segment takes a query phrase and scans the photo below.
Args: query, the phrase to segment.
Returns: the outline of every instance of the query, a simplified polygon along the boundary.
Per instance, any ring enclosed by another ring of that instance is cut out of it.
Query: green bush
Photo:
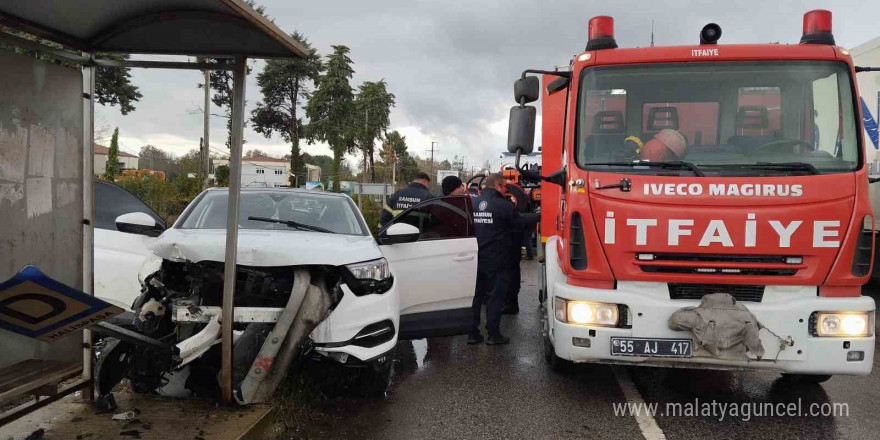
[[[199,185],[196,179],[184,178],[179,178],[172,181],[168,181],[149,174],[141,174],[136,176],[130,176],[118,177],[115,183],[140,199],[166,220],[169,224],[173,223],[189,203],[199,192]]]
[[[379,228],[379,222],[381,214],[383,208],[383,204],[380,197],[375,199],[371,196],[363,196],[362,205],[362,213],[366,221],[371,233],[375,236],[378,232]],[[357,198],[355,194],[354,199],[355,203],[358,203]]]

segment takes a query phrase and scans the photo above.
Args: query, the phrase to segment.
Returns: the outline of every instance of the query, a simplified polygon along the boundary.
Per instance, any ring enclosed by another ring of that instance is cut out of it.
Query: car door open
[[[406,339],[463,334],[468,332],[471,320],[471,306],[475,287],[477,267],[477,243],[474,236],[473,217],[470,196],[449,196],[426,200],[403,212],[391,220],[379,233],[380,247],[391,268],[400,296],[400,339]],[[382,244],[393,240],[382,239],[391,226],[404,222],[419,229],[419,240],[407,243]]]

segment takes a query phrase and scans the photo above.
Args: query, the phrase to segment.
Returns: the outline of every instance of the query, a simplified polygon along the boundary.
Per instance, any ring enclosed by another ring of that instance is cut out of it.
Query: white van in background
[[[859,103],[865,122],[865,128],[864,139],[866,144],[867,160],[870,178],[880,178],[880,141],[877,128],[880,123],[880,72],[862,72],[856,74],[860,97]],[[875,67],[880,67],[880,36],[849,50],[856,66]],[[880,182],[870,184],[870,197],[874,213],[875,229],[880,232]],[[880,267],[877,263],[876,252],[880,247],[875,246],[875,262],[872,276],[880,279]],[[875,240],[880,240],[880,233],[876,233]]]

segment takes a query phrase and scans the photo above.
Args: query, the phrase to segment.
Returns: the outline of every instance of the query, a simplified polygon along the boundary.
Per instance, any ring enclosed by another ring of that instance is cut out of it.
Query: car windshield
[[[589,68],[581,76],[578,121],[577,165],[590,170],[672,175],[774,175],[847,172],[857,169],[860,162],[851,78],[845,63],[833,62],[753,62],[713,63],[663,64]],[[633,166],[638,161],[661,162],[660,166]]]
[[[298,230],[325,231],[349,235],[367,235],[367,229],[356,212],[356,208],[349,198],[315,193],[307,193],[298,191],[270,190],[245,191],[241,192],[241,206],[239,216],[239,225],[240,229],[283,230],[294,231]],[[228,191],[208,191],[200,197],[194,206],[180,223],[180,229],[225,229],[227,223]]]

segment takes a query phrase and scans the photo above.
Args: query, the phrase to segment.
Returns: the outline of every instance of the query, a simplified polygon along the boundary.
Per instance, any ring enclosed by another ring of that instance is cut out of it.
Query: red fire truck
[[[545,244],[542,299],[546,310],[544,339],[547,360],[554,369],[576,362],[698,368],[777,370],[793,382],[817,384],[836,374],[869,375],[873,366],[875,301],[860,292],[871,271],[874,239],[862,125],[855,78],[858,71],[846,50],[834,45],[830,11],[817,10],[806,13],[800,44],[718,45],[722,28],[712,23],[702,29],[699,46],[616,48],[612,17],[591,18],[587,47],[564,68],[525,71],[513,88],[518,105],[511,109],[508,148],[513,154],[532,152],[536,109],[525,104],[542,99],[542,240]]]

